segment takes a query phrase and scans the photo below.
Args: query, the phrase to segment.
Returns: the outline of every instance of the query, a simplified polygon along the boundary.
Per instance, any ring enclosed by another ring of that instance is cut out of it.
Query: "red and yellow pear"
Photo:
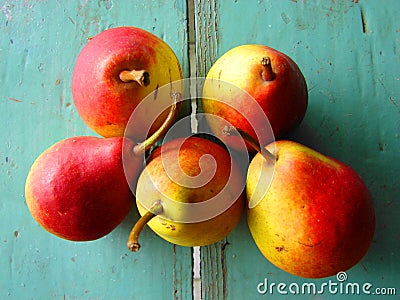
[[[182,72],[180,64],[175,54],[168,44],[154,34],[140,28],[128,26],[106,29],[89,40],[77,57],[72,76],[72,93],[74,102],[79,114],[85,123],[97,133],[104,137],[124,136],[126,125],[132,113],[138,105],[146,96],[163,86],[182,79]],[[137,126],[131,128],[130,137],[136,140],[142,140],[146,138],[140,128],[149,127],[148,122],[154,119],[143,113],[142,117],[136,121]],[[167,109],[152,124],[149,135],[155,132],[161,125],[168,115]],[[153,93],[156,103],[163,95]]]
[[[166,131],[173,122],[177,114],[175,102],[165,121],[159,129],[145,141],[138,144],[125,137],[115,137],[105,138],[86,136],[71,137],[58,142],[47,149],[34,161],[28,173],[25,185],[25,193],[27,206],[33,218],[47,231],[61,238],[74,241],[86,241],[98,239],[111,232],[128,214],[134,201],[134,197],[131,189],[144,166],[145,158],[144,154]]]
[[[275,139],[281,139],[293,131],[300,123],[305,115],[308,103],[308,93],[305,79],[297,64],[287,55],[268,46],[256,44],[245,44],[233,48],[226,52],[213,64],[208,73],[203,87],[202,104],[209,125],[214,134],[230,146],[238,148],[238,138],[228,138],[221,133],[226,125],[233,126],[248,133],[262,145],[266,145]],[[270,130],[269,126],[271,126],[273,134],[262,132]],[[213,114],[221,118],[212,118]],[[248,146],[248,151],[253,149]]]
[[[247,214],[248,226],[256,244],[264,256],[274,265],[289,273],[305,278],[319,278],[331,276],[351,268],[361,260],[367,252],[373,239],[375,228],[375,214],[371,196],[365,184],[356,171],[342,162],[327,156],[296,142],[285,140],[281,140],[270,144],[265,148],[271,155],[263,156],[259,153],[255,155],[248,168],[246,188],[248,203]]]
[[[32,216],[43,228],[55,235],[68,240],[79,241],[95,240],[109,233],[123,220],[130,210],[134,201],[133,195],[126,180],[121,158],[123,141],[123,137],[103,138],[82,136],[64,139],[46,150],[35,160],[27,177],[25,191],[27,205]],[[143,164],[138,157],[133,168],[137,168]]]

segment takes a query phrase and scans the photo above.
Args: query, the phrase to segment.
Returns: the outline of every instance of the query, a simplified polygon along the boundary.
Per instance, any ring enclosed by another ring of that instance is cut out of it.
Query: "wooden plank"
[[[192,294],[192,261],[190,248],[177,247],[162,240],[147,228],[143,231],[142,241],[143,247],[138,254],[129,253],[125,243],[133,222],[139,217],[135,208],[118,228],[106,237],[89,243],[77,243],[64,241],[47,233],[32,220],[24,201],[24,185],[26,176],[33,161],[41,152],[55,142],[67,137],[78,135],[95,135],[79,118],[71,97],[71,76],[75,59],[88,38],[107,28],[125,25],[137,26],[154,33],[166,41],[174,50],[182,64],[185,76],[188,76],[186,1],[87,1],[9,1],[0,2],[0,114],[1,118],[0,147],[0,254],[0,299],[160,299],[166,296],[175,299],[190,299]]]
[[[347,163],[356,169],[364,179],[373,195],[377,218],[377,228],[374,242],[365,258],[356,266],[347,272],[349,282],[363,283],[368,282],[374,287],[396,287],[399,293],[400,241],[398,216],[400,211],[398,175],[400,170],[399,160],[400,132],[399,68],[400,69],[398,16],[400,9],[398,1],[379,2],[375,1],[240,1],[196,0],[195,4],[196,30],[197,76],[205,76],[213,62],[226,51],[240,44],[255,43],[266,44],[288,54],[296,61],[306,77],[309,90],[309,107],[304,121],[291,138]],[[282,296],[275,289],[274,294],[261,295],[257,290],[257,285],[266,279],[277,284],[281,282],[301,284],[305,282],[326,283],[329,279],[306,280],[287,274],[276,268],[263,258],[251,239],[244,217],[239,226],[224,240],[216,244],[201,248],[201,259],[202,293],[203,299],[257,299]],[[329,299],[338,296],[326,291],[317,299]],[[297,295],[296,299],[309,299],[310,295]],[[336,283],[336,277],[328,278]]]
[[[220,12],[217,6],[217,1],[211,0],[199,0],[194,2],[195,26],[195,43],[196,65],[196,76],[201,78],[206,76],[207,72],[217,58],[218,40],[218,15]],[[225,260],[225,254],[222,249],[227,241],[227,238],[214,244],[200,248],[201,299],[226,299],[226,288],[225,267],[223,263]],[[202,106],[200,100],[197,103],[197,111],[202,113]],[[197,117],[198,124],[205,123],[205,118]]]

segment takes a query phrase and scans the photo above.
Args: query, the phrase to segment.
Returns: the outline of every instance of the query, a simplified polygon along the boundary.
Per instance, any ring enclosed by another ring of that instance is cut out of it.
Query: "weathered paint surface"
[[[347,272],[349,283],[371,283],[374,287],[397,287],[397,296],[400,291],[400,234],[400,224],[398,217],[400,210],[399,160],[400,136],[400,91],[399,87],[400,73],[400,26],[396,16],[400,11],[400,5],[398,1],[263,1],[205,1],[199,0],[195,2],[197,71],[198,76],[205,76],[214,61],[226,51],[240,44],[257,43],[268,45],[288,54],[297,62],[306,78],[309,91],[309,107],[303,123],[290,138],[303,143],[347,163],[357,170],[364,179],[372,193],[377,216],[377,227],[374,241],[367,255],[359,264]],[[319,285],[329,280],[338,283],[335,277],[321,280],[306,280],[286,274],[265,260],[252,241],[244,217],[242,223],[224,241],[201,249],[202,269],[202,292],[204,299],[264,299],[285,298],[290,296],[289,284],[311,282]],[[258,283],[263,283],[266,277],[270,283],[286,283],[287,296],[280,294],[276,288],[261,295],[257,290]],[[297,295],[295,299],[327,299],[340,297],[340,291],[334,295],[326,289],[324,293],[313,295]],[[359,297],[350,294],[341,297]]]
[[[192,260],[190,248],[177,247],[161,240],[146,228],[142,237],[142,250],[138,253],[130,253],[126,246],[126,241],[133,222],[139,217],[135,209],[115,231],[100,240],[87,243],[67,242],[49,234],[37,225],[29,214],[24,197],[25,178],[34,159],[45,149],[57,141],[70,136],[95,134],[85,126],[78,115],[71,96],[71,75],[75,60],[88,38],[107,28],[125,25],[137,26],[152,32],[166,41],[174,50],[183,67],[186,76],[188,69],[186,34],[186,1],[76,1],[0,1],[0,110],[1,128],[0,139],[0,299],[160,299],[164,297],[179,299],[190,299],[192,292]]]
[[[3,0],[0,4],[0,163],[0,299],[159,299],[163,298],[192,299],[192,258],[190,249],[169,244],[157,237],[145,227],[141,252],[134,254],[128,252],[125,242],[133,221],[139,216],[135,209],[112,234],[88,244],[67,242],[47,234],[31,219],[24,200],[24,184],[26,175],[34,159],[52,143],[69,136],[94,134],[81,121],[71,100],[70,79],[75,59],[88,38],[106,28],[123,25],[139,26],[158,35],[172,47],[182,64],[186,78],[189,73],[186,1],[119,1],[113,0],[29,1]],[[214,61],[227,50],[239,44],[252,43],[266,44],[290,55],[302,69],[309,87],[310,103],[305,120],[291,138],[344,161],[356,169],[365,180],[373,195],[377,214],[377,228],[374,243],[362,262],[347,272],[349,283],[371,283],[374,287],[395,287],[400,294],[400,227],[398,216],[400,211],[398,175],[400,171],[399,156],[400,109],[399,68],[400,28],[398,18],[400,7],[398,1],[360,1],[342,0],[296,1],[194,0],[197,76],[205,76]],[[262,257],[252,240],[244,216],[242,222],[225,240],[201,249],[202,294],[204,299],[242,299],[287,298],[291,295],[279,295],[277,289],[260,294],[256,287],[261,283],[307,283],[323,284],[337,279],[304,280],[287,274],[274,267]],[[297,295],[295,299],[321,299],[359,297],[350,295],[332,294],[327,289],[319,295]]]

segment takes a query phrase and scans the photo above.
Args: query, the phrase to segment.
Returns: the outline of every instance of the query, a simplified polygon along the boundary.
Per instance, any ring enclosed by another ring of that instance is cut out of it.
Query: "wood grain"
[[[399,151],[400,140],[399,95],[399,27],[395,20],[400,8],[398,2],[352,1],[252,1],[208,1],[195,1],[196,21],[196,47],[198,76],[205,76],[215,60],[229,49],[242,44],[256,43],[268,45],[289,55],[296,61],[306,78],[309,92],[309,106],[305,119],[297,130],[289,137],[328,155],[335,157],[349,164],[360,173],[373,195],[377,218],[377,228],[374,241],[368,253],[360,263],[347,272],[349,282],[369,282],[376,286],[395,286],[399,290],[400,274],[394,270],[399,268],[400,249],[399,222],[396,216],[400,211],[398,197]],[[253,242],[244,217],[241,223],[224,241],[201,249],[203,299],[253,299],[287,297],[269,289],[264,296],[257,291],[257,286],[266,279],[277,284],[281,282],[302,284],[309,281],[287,274],[270,264],[260,253]],[[325,290],[317,299],[330,299],[336,297]],[[317,284],[337,279],[331,278],[313,281]],[[310,295],[297,295],[295,299],[309,299]],[[358,296],[345,295],[350,298]]]
[[[0,299],[160,299],[166,296],[170,299],[190,299],[192,294],[192,261],[190,248],[180,248],[165,242],[148,229],[143,232],[141,252],[131,254],[125,245],[130,229],[139,216],[135,208],[119,227],[102,239],[87,243],[76,243],[64,241],[44,231],[30,216],[24,200],[24,187],[26,175],[34,159],[47,147],[64,138],[79,135],[96,135],[85,126],[76,111],[71,94],[71,75],[76,57],[89,38],[107,28],[127,25],[140,27],[155,34],[167,42],[173,49],[182,65],[185,76],[188,76],[186,1],[73,1],[1,1],[0,6],[0,113],[1,117],[0,146],[0,254]]]
[[[26,176],[33,161],[44,149],[63,138],[78,135],[95,135],[79,118],[71,97],[70,81],[75,59],[88,38],[109,27],[128,25],[141,27],[161,37],[172,47],[182,64],[185,77],[189,77],[188,18],[187,2],[183,0],[118,1],[114,0],[32,1],[7,0],[0,3],[0,116],[1,120],[0,143],[0,299],[192,299],[192,249],[171,245],[156,236],[146,227],[142,236],[142,248],[138,254],[130,254],[125,245],[126,238],[138,214],[135,208],[115,231],[106,237],[90,243],[72,243],[53,237],[37,225],[30,216],[24,201],[24,185]],[[252,43],[266,44],[288,54],[296,61],[306,77],[309,93],[309,107],[303,123],[290,137],[328,155],[338,158],[352,166],[364,179],[373,195],[377,216],[377,227],[374,242],[365,258],[347,273],[349,282],[361,283],[370,282],[374,287],[396,287],[400,293],[400,224],[398,220],[400,209],[399,195],[400,97],[399,83],[400,57],[400,30],[398,20],[400,6],[397,0],[377,1],[326,0],[310,1],[294,1],[194,0],[194,39],[196,59],[196,76],[204,77],[216,59],[229,49],[241,44]],[[322,284],[330,280],[337,282],[335,277],[313,281],[291,276],[276,268],[263,258],[252,240],[244,215],[242,221],[229,236],[216,244],[201,248],[202,299],[238,299],[291,298],[290,293],[281,296],[276,289],[260,294],[256,287],[267,279],[269,283]],[[334,295],[325,289],[324,293],[314,295],[298,294],[295,299],[360,298],[356,295]],[[183,114],[191,113],[189,107]],[[199,119],[200,126],[205,120]]]

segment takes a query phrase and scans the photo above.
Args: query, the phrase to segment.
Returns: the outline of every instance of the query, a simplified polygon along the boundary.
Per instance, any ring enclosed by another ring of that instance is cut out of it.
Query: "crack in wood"
[[[360,15],[361,17],[362,31],[365,35],[366,34],[368,33],[367,25],[366,21],[365,14],[362,8],[360,6]]]
[[[227,272],[226,255],[225,250],[228,245],[230,245],[230,244],[226,238],[225,241],[222,245],[221,243],[221,261],[222,277],[223,299],[227,299]]]

